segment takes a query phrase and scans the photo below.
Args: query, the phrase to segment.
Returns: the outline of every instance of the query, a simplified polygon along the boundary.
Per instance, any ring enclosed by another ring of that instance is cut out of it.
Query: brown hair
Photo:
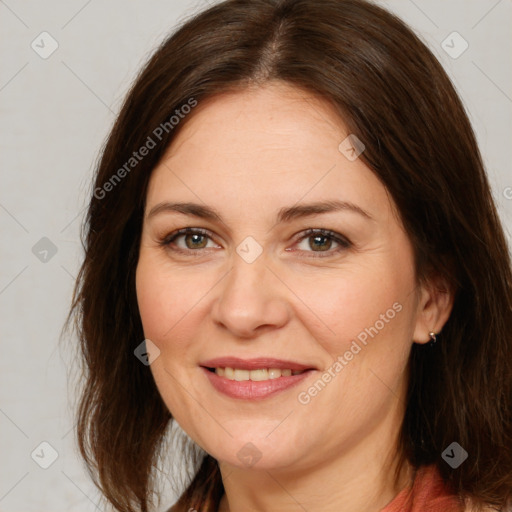
[[[136,79],[107,141],[97,171],[84,228],[85,257],[78,279],[71,313],[75,313],[86,377],[80,399],[77,432],[80,451],[104,496],[120,511],[147,511],[153,486],[153,471],[171,415],[161,399],[149,369],[134,356],[134,350],[144,338],[135,292],[135,277],[146,191],[151,172],[187,118],[172,127],[168,120],[185,104],[278,79],[328,99],[347,127],[367,146],[361,157],[392,195],[414,247],[418,283],[434,274],[444,277],[456,291],[453,309],[436,346],[413,345],[410,356],[408,398],[400,439],[401,456],[415,467],[436,464],[445,482],[460,496],[472,498],[475,504],[505,505],[512,488],[512,282],[510,257],[474,134],[465,110],[442,66],[422,42],[402,21],[382,8],[363,0],[226,0],[191,18],[162,44]],[[224,490],[217,461],[208,454],[174,510],[215,511]],[[454,470],[441,459],[442,451],[455,440],[470,453],[468,459]],[[150,136],[156,144],[143,159],[132,162],[133,153],[146,144]]]

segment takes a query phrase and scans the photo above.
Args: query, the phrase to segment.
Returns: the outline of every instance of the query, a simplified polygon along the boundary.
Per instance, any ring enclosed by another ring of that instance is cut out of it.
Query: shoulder
[[[434,464],[429,466],[424,466],[418,469],[411,492],[412,504],[412,510],[425,512],[427,509],[432,512],[436,511],[483,512],[512,512],[510,509],[498,509],[489,505],[479,505],[468,496],[464,498],[453,493],[451,488],[444,482],[438,469]],[[403,497],[403,501],[407,501],[409,497],[407,492]],[[395,510],[401,510],[400,507]],[[398,498],[397,502],[401,502]],[[387,512],[386,508],[383,512]],[[390,512],[395,509],[390,509]]]

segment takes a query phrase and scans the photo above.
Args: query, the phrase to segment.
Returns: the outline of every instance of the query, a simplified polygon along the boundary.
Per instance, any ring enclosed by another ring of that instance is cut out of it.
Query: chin
[[[221,463],[226,463],[239,469],[262,470],[282,469],[294,465],[297,461],[298,456],[296,443],[292,443],[289,436],[285,439],[277,437],[272,440],[266,437],[268,433],[262,434],[260,432],[258,437],[247,434],[239,437],[235,436],[227,444],[226,442],[221,445],[217,444],[211,450],[207,450],[211,455]],[[207,443],[205,448],[209,448]]]

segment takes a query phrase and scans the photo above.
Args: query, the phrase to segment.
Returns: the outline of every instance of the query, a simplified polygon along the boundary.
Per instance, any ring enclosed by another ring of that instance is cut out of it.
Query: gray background
[[[2,357],[1,361],[0,420],[2,464],[0,470],[0,512],[65,511],[105,510],[97,505],[99,497],[77,455],[73,434],[74,375],[72,338],[59,347],[58,338],[68,309],[73,284],[81,256],[79,233],[93,169],[100,149],[134,75],[157,44],[180,22],[207,4],[206,0],[124,1],[75,0],[70,1],[0,0],[1,67],[0,78],[1,179],[0,198],[1,253],[0,294]],[[501,216],[509,234],[512,225],[511,122],[512,92],[511,45],[512,0],[392,0],[379,2],[397,13],[416,30],[441,61],[452,78],[468,110],[480,144]],[[456,30],[470,47],[455,59],[444,50],[460,53],[464,41],[450,34]],[[59,46],[46,60],[39,55],[51,50],[52,40],[40,34],[46,30]],[[46,470],[38,465],[51,462],[52,449],[39,443],[48,442],[59,456]],[[162,510],[176,499],[166,485]]]

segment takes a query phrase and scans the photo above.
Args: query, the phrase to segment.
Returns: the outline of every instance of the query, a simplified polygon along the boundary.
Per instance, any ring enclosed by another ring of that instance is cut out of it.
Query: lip
[[[272,358],[264,357],[248,359],[243,359],[235,357],[221,357],[201,362],[200,365],[205,368],[223,368],[228,367],[247,370],[252,370],[264,368],[289,369],[297,371],[306,370],[317,370],[313,366],[296,362]]]
[[[228,379],[208,370],[206,367],[201,367],[201,369],[215,389],[221,393],[229,397],[248,401],[265,399],[297,385],[315,371],[313,369],[309,369],[300,374],[261,381],[237,381]],[[237,367],[241,369],[250,369],[248,368],[243,368]],[[277,366],[272,367],[277,369]]]

